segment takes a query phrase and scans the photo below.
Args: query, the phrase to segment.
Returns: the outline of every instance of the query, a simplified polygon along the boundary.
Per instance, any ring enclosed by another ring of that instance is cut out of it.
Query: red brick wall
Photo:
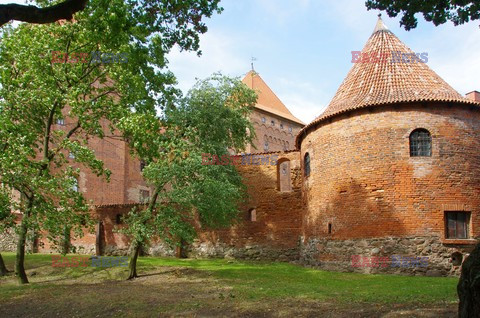
[[[420,235],[437,235],[443,239],[445,230],[444,210],[466,210],[472,213],[471,236],[480,236],[480,111],[463,105],[448,106],[441,104],[423,105],[388,106],[362,110],[340,116],[308,133],[301,145],[301,157],[308,151],[311,159],[311,174],[303,183],[306,208],[303,223],[303,234],[306,238],[319,237],[338,239]],[[424,128],[430,131],[432,140],[432,157],[409,157],[409,135],[415,128]],[[332,234],[328,234],[328,223],[332,223]]]
[[[297,246],[301,228],[301,216],[302,212],[300,163],[298,159],[298,152],[290,152],[286,153],[269,153],[270,156],[278,155],[278,161],[290,160],[290,169],[292,188],[289,192],[280,192],[278,188],[277,175],[277,165],[242,165],[238,166],[239,171],[244,178],[244,182],[247,186],[251,199],[242,209],[242,219],[240,223],[230,229],[200,234],[201,240],[219,241],[231,246],[242,247],[250,245],[262,245],[274,248],[292,248]],[[249,221],[249,211],[254,207],[256,211],[256,221]]]
[[[285,119],[270,113],[255,109],[250,116],[251,121],[255,129],[256,137],[253,143],[255,145],[256,149],[249,145],[245,148],[247,153],[258,153],[265,152],[264,145],[266,136],[268,143],[268,151],[273,152],[271,151],[295,150],[295,137],[303,126],[297,123]],[[265,123],[262,122],[262,118],[265,118]],[[272,120],[274,121],[274,125],[271,124]]]

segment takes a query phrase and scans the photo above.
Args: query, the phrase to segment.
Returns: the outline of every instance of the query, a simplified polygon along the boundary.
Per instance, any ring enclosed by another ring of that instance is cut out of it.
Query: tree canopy
[[[461,0],[424,0],[420,1],[414,0],[402,0],[398,1],[392,0],[366,0],[366,7],[369,9],[376,9],[384,11],[391,17],[395,17],[401,13],[400,25],[409,30],[416,28],[418,19],[414,16],[418,13],[422,13],[426,21],[433,22],[435,26],[446,23],[448,21],[452,21],[455,25],[459,25],[471,21],[480,19],[480,1],[476,0],[469,1]]]
[[[79,231],[86,218],[88,206],[77,185],[80,169],[88,169],[98,176],[108,177],[110,173],[88,145],[90,138],[124,137],[119,124],[134,115],[155,113],[181,96],[181,92],[175,88],[176,79],[167,67],[166,55],[176,44],[183,50],[199,51],[199,34],[207,31],[201,18],[218,12],[217,1],[190,0],[172,3],[168,1],[149,2],[144,5],[136,1],[107,0],[91,0],[86,8],[75,15],[75,21],[44,24],[21,24],[17,27],[5,26],[2,31],[0,47],[0,127],[0,179],[5,186],[22,194],[18,210],[23,213],[22,224],[16,229],[19,235],[16,270],[22,283],[28,282],[23,267],[26,234],[30,231],[45,230],[55,243],[62,243],[60,237],[75,229]],[[121,53],[127,63],[120,62],[113,57]],[[64,119],[65,125],[59,125],[57,121]],[[94,55],[100,54],[100,63]],[[45,6],[51,1],[41,1]]]

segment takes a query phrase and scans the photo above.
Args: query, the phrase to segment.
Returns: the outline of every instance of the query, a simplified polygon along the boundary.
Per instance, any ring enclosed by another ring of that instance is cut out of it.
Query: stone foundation
[[[305,265],[327,270],[368,273],[382,273],[435,276],[459,276],[461,266],[452,264],[452,256],[455,252],[457,259],[460,254],[464,259],[473,249],[475,245],[448,245],[442,244],[439,237],[406,237],[404,238],[376,238],[372,239],[340,240],[322,239],[312,238],[303,243],[300,248],[300,263]],[[368,258],[377,257],[388,258],[388,264],[384,266],[375,265],[359,266],[353,266],[352,256],[357,255]],[[392,256],[413,257],[428,257],[426,266],[420,266],[410,263],[403,266],[396,266],[394,261],[392,265]]]

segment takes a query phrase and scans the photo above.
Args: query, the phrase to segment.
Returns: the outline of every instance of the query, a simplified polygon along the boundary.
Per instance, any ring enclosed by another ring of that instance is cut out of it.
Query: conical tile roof
[[[305,130],[330,117],[356,109],[377,105],[412,102],[426,102],[430,101],[447,102],[454,102],[478,105],[478,103],[465,98],[456,91],[424,63],[419,61],[406,63],[397,59],[398,55],[392,56],[392,52],[399,52],[409,54],[416,54],[396,37],[385,25],[380,17],[372,34],[362,51],[362,57],[365,53],[370,56],[374,53],[377,57],[383,54],[387,57],[385,62],[377,61],[372,63],[368,62],[355,62],[325,111],[318,117],[299,132],[297,139],[303,134]],[[392,62],[393,57],[397,62]]]
[[[254,107],[263,110],[282,117],[299,124],[303,126],[305,124],[291,113],[283,103],[275,94],[264,81],[259,74],[254,71],[249,71],[246,75],[242,81],[245,84],[250,88],[257,91],[258,96],[257,103]]]

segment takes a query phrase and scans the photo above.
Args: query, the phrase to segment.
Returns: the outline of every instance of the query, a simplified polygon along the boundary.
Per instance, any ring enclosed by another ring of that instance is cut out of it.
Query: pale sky
[[[361,51],[376,25],[378,11],[367,11],[363,0],[224,0],[220,3],[225,9],[220,15],[216,15],[206,21],[209,30],[201,39],[202,56],[176,50],[169,54],[170,68],[177,76],[180,88],[186,92],[195,82],[197,78],[205,78],[219,70],[226,75],[243,77],[250,69],[251,58],[255,56],[254,68],[295,116],[308,123],[321,113],[328,104],[351,67],[351,51]],[[456,90],[463,95],[473,90],[480,90],[480,20],[456,27],[450,22],[437,27],[427,22],[420,15],[417,28],[408,32],[399,27],[399,18],[390,18],[383,12],[382,17],[384,22],[395,35],[416,53],[428,52],[428,65]],[[0,4],[15,2],[23,3],[19,1],[0,0]]]
[[[255,57],[254,68],[295,116],[308,123],[321,113],[328,104],[351,67],[351,51],[360,51],[373,31],[379,11],[367,11],[363,1],[353,0],[222,0],[224,12],[207,20],[208,31],[201,40],[202,57],[183,52],[174,52],[169,56],[170,67],[178,78],[180,87],[186,91],[195,83],[195,78],[204,78],[217,71],[233,76],[243,76],[250,70],[251,56]],[[420,15],[417,28],[408,32],[399,27],[399,17],[393,19],[382,13],[382,20],[396,36],[415,52],[428,52],[428,65],[462,95],[474,90],[480,90],[480,21],[476,21],[455,28],[451,22],[438,27],[426,22]]]

